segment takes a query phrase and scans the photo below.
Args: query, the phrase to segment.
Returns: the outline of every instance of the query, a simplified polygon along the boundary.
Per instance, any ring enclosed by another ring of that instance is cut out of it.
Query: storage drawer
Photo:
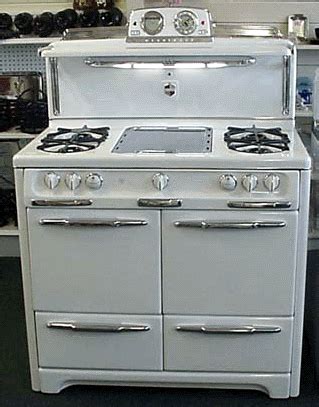
[[[76,314],[48,313],[36,313],[36,320],[39,360],[40,367],[68,368],[141,370],[162,370],[162,316],[143,316]]]
[[[292,318],[267,318],[211,317],[166,316],[164,320],[164,369],[175,371],[201,371],[224,372],[256,372],[260,373],[273,372],[282,373],[290,371],[290,363],[292,348]],[[255,328],[254,333],[251,328]]]

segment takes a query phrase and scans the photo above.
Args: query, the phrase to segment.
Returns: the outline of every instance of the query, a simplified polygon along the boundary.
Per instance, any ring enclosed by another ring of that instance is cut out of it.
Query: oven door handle
[[[91,206],[93,203],[93,201],[88,199],[80,199],[76,200],[31,200],[32,206],[51,206],[56,207],[65,206],[70,207],[75,206],[73,207],[84,206]]]
[[[222,326],[200,325],[178,325],[175,329],[181,332],[190,332],[208,334],[245,334],[243,335],[250,334],[262,334],[279,333],[281,332],[281,328],[277,326]]]
[[[288,201],[280,201],[258,202],[253,202],[235,201],[231,201],[227,203],[227,204],[229,208],[244,209],[287,209],[291,207],[292,203]]]
[[[124,220],[118,219],[110,220],[88,219],[41,219],[39,222],[40,225],[47,226],[78,226],[101,227],[115,227],[113,228],[121,227],[144,226],[148,224],[148,222],[144,220],[128,220],[122,219]]]
[[[107,325],[71,322],[52,322],[48,322],[46,327],[52,329],[69,330],[81,332],[98,332],[113,333],[136,332],[145,332],[150,330],[152,328],[148,325],[136,324],[107,324]]]
[[[173,224],[177,227],[195,228],[206,229],[247,229],[270,228],[281,228],[286,226],[286,222],[282,221],[264,221],[242,222],[220,222],[198,221],[178,221]]]
[[[138,199],[138,206],[141,207],[166,207],[164,208],[171,207],[181,207],[182,205],[182,200],[180,199]]]

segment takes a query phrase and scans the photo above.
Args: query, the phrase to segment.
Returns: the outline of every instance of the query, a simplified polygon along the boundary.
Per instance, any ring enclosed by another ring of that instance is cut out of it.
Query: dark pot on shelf
[[[35,17],[34,22],[34,33],[40,37],[47,37],[51,35],[54,30],[54,16],[53,14],[49,12],[45,12],[40,15]]]
[[[5,13],[0,13],[0,29],[3,30],[11,29],[12,27],[13,22],[12,18],[9,14]]]
[[[59,33],[63,33],[66,29],[73,28],[77,25],[78,16],[75,10],[71,9],[67,9],[57,13],[55,16],[55,25],[56,29]]]
[[[123,14],[120,9],[116,8],[117,7],[112,7],[111,9],[101,13],[100,18],[101,24],[106,27],[111,26],[120,26],[122,22],[123,18]]]
[[[80,23],[81,27],[89,28],[90,27],[97,27],[99,23],[99,20],[100,16],[98,11],[96,10],[86,10],[80,16]]]
[[[33,29],[33,16],[29,13],[21,13],[16,16],[14,20],[14,24],[20,34],[24,35],[28,35],[32,33]]]

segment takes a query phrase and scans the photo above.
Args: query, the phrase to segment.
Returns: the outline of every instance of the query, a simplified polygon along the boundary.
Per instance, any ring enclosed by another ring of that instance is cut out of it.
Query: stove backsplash
[[[263,44],[253,44],[252,51],[241,46],[241,51],[228,49],[225,55],[221,55],[223,45],[219,45],[217,52],[208,47],[203,49],[203,56],[193,56],[188,49],[188,55],[180,56],[152,56],[152,51],[142,57],[135,56],[75,57],[47,58],[49,76],[50,100],[50,119],[77,118],[179,117],[246,118],[293,118],[295,106],[295,56],[288,47],[292,45],[288,41],[276,39],[281,45],[274,45],[274,50],[263,50]],[[229,46],[228,39],[218,40],[225,41],[225,49]]]

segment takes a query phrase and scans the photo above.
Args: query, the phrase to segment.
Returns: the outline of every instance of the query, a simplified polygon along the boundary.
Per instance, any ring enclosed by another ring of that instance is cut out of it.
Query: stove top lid
[[[212,145],[213,129],[208,127],[131,127],[124,130],[112,151],[114,153],[126,154],[130,153],[141,154],[161,153],[182,154],[195,154],[210,153],[212,150]]]

